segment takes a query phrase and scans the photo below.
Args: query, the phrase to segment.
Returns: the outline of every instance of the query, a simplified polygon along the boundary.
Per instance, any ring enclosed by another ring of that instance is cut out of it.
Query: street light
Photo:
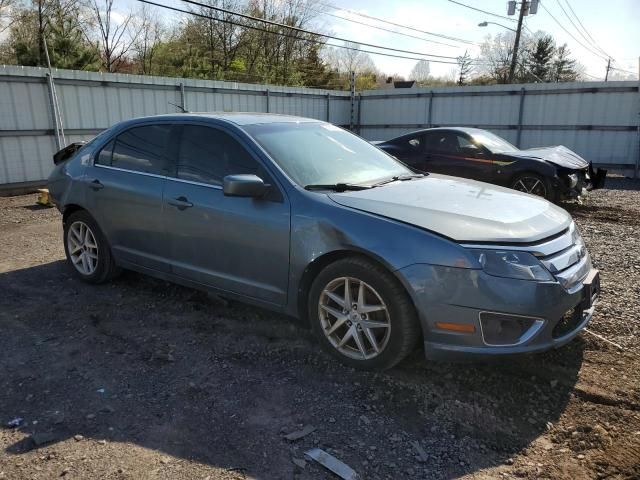
[[[498,25],[499,26],[511,31],[515,33],[517,31],[516,30],[501,24],[494,22],[484,21],[478,24],[479,27],[486,27],[490,24]]]

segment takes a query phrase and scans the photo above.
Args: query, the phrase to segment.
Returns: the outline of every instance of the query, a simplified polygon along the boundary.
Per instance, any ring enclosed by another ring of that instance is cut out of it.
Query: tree
[[[98,42],[102,59],[102,66],[108,72],[117,72],[120,67],[126,63],[128,53],[132,48],[140,32],[139,27],[135,30],[132,21],[133,16],[130,12],[120,21],[113,8],[114,0],[90,0],[90,9],[92,16],[92,20],[97,29]]]
[[[571,53],[566,44],[564,44],[557,48],[552,62],[551,73],[551,81],[556,82],[567,82],[576,81],[579,75],[577,61],[571,58]]]
[[[430,63],[426,60],[419,60],[414,66],[410,74],[410,79],[414,80],[420,85],[425,83],[429,81],[430,75]]]
[[[480,46],[481,52],[480,57],[483,67],[483,73],[493,78],[496,83],[507,83],[509,79],[509,70],[513,51],[514,39],[514,34],[510,32],[511,33],[499,34],[494,37],[488,36]],[[522,37],[521,41],[525,40]]]
[[[529,73],[533,75],[533,80],[542,81],[548,81],[552,66],[552,61],[556,50],[554,38],[550,35],[543,35],[533,42],[531,49],[527,53],[527,62]]]
[[[52,68],[79,69],[91,68],[98,58],[96,47],[87,41],[83,34],[84,14],[84,8],[79,0],[50,0],[46,2],[35,2],[26,6],[17,13],[11,26],[8,37],[9,48],[16,62],[21,65],[38,66],[46,66],[45,39]]]
[[[472,61],[471,57],[465,49],[465,54],[457,58],[457,62],[459,67],[459,71],[458,84],[460,86],[465,85],[466,82],[473,69]]]
[[[133,51],[135,54],[139,72],[144,75],[149,75],[153,74],[153,63],[164,33],[164,28],[156,13],[146,4],[142,4],[134,19],[134,30],[140,31],[133,44]]]
[[[10,20],[12,16],[15,5],[15,0],[0,0],[0,34],[10,25]]]

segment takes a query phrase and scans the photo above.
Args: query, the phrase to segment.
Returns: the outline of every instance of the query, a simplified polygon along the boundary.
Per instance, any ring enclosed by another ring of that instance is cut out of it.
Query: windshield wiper
[[[334,184],[312,184],[304,186],[305,189],[310,191],[319,190],[333,190],[337,192],[351,191],[355,191],[368,189],[373,188],[369,185],[363,185],[344,183],[336,183]]]
[[[397,181],[405,181],[410,180],[416,178],[421,178],[425,176],[424,174],[405,174],[401,175],[397,175],[389,178],[370,185],[371,187],[375,187],[380,186]]]

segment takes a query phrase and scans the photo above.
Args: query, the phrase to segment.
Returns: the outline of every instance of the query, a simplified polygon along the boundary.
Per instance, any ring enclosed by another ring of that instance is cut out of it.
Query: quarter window
[[[160,175],[166,175],[168,171],[168,145],[171,126],[172,125],[152,125],[132,128],[119,135],[116,139],[111,158],[111,166],[124,169]]]
[[[110,166],[112,162],[112,154],[115,141],[113,140],[106,145],[101,149],[96,158],[95,163],[97,164]]]
[[[222,185],[224,177],[231,174],[255,174],[267,181],[266,174],[259,164],[240,143],[228,134],[218,129],[202,126],[184,125],[178,156],[176,175],[180,179],[215,185]]]

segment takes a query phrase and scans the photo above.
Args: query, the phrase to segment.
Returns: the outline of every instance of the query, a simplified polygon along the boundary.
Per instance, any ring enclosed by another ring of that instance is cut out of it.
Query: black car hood
[[[508,153],[509,156],[523,158],[532,158],[545,161],[556,165],[562,167],[570,169],[587,169],[590,163],[571,150],[563,146],[554,146],[552,147],[546,147],[526,149]]]

